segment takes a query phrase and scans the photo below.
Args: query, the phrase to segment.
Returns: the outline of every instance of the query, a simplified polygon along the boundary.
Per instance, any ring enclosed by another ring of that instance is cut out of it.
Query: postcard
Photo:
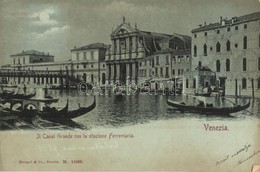
[[[256,0],[205,1],[157,0],[55,0],[0,0],[0,120],[0,171],[161,171],[184,172],[257,172],[260,168],[260,16],[260,1]]]

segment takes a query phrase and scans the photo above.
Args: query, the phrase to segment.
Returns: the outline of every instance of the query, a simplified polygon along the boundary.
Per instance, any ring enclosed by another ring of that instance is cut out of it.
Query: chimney
[[[222,16],[220,16],[220,24],[222,24]]]
[[[197,26],[199,26],[201,29],[202,25],[203,24],[201,24]]]
[[[204,26],[206,26],[206,20],[204,23]]]
[[[76,46],[74,46],[74,49],[76,49]]]

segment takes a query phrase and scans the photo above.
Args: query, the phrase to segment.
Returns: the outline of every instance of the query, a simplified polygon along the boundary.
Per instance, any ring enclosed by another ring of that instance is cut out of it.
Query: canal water
[[[49,90],[49,94],[56,98],[60,99],[58,103],[53,104],[53,106],[61,108],[65,106],[67,99],[69,99],[69,109],[73,110],[78,108],[80,103],[81,107],[90,105],[93,102],[95,94],[97,106],[94,110],[84,115],[72,120],[88,128],[107,127],[121,127],[125,126],[138,125],[160,120],[187,120],[191,119],[195,120],[216,121],[230,121],[253,120],[260,120],[260,99],[251,100],[251,105],[247,110],[232,114],[229,116],[221,116],[221,114],[214,116],[209,116],[200,114],[188,113],[182,113],[168,106],[166,100],[168,98],[172,100],[187,102],[190,104],[196,104],[197,102],[194,97],[186,95],[167,96],[162,94],[157,93],[157,96],[154,92],[150,95],[146,93],[142,93],[120,96],[116,96],[111,89],[109,90],[103,90],[100,92],[102,95],[95,93],[81,94],[76,90],[64,91],[58,90]],[[235,102],[241,105],[245,104],[250,100],[247,98],[242,98],[238,99],[232,98],[225,98],[224,100],[213,97],[205,99],[207,103],[212,103],[216,106],[232,106]]]

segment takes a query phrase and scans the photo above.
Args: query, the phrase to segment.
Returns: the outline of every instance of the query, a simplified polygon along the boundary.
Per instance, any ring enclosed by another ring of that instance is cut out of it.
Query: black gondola
[[[0,94],[0,98],[7,100],[14,99],[29,99],[35,96],[36,94],[36,92],[26,95],[27,94],[15,94],[12,92],[5,92]]]
[[[184,104],[186,103],[181,103],[169,100],[167,100],[167,104],[178,109],[179,110],[183,112],[185,111],[190,112],[205,114],[210,115],[229,115],[227,114],[238,112],[247,109],[250,105],[250,99],[249,102],[245,105],[243,106],[239,105],[232,107],[204,107],[189,105]]]
[[[96,106],[96,100],[94,96],[94,100],[93,102],[90,106],[86,107],[79,107],[79,109],[75,110],[68,110],[68,100],[66,106],[62,109],[58,111],[58,110],[50,108],[46,110],[46,109],[42,111],[37,111],[37,115],[44,119],[51,121],[60,122],[58,121],[70,120],[70,119],[78,117],[83,115],[89,112],[95,108]]]

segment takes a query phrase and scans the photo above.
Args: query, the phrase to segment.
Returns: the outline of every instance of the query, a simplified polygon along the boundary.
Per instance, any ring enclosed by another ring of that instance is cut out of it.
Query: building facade
[[[147,63],[147,61],[143,61],[144,58],[152,55],[155,53],[168,48],[177,49],[189,49],[191,45],[190,44],[190,37],[184,35],[174,34],[172,35],[160,33],[144,31],[138,29],[136,23],[133,28],[128,22],[127,24],[124,17],[123,19],[123,23],[116,28],[111,34],[111,46],[106,55],[106,60],[107,68],[106,66],[107,74],[107,81],[110,83],[120,82],[124,84],[126,83],[126,79],[129,79],[131,83],[138,83],[138,81],[143,79],[143,75],[152,77],[155,73],[152,76],[152,71],[148,70],[142,68],[142,63]],[[170,68],[169,69],[167,77],[171,73]],[[171,57],[168,56],[170,65]],[[163,57],[158,59],[163,60]],[[167,69],[164,65],[163,68]],[[164,72],[167,73],[167,71]]]
[[[180,88],[182,87],[182,82],[183,74],[190,71],[191,67],[191,53],[190,49],[177,49],[177,50],[170,48],[168,48],[157,52],[150,56],[146,57],[139,63],[140,65],[139,70],[140,80],[144,82],[146,81],[150,81],[152,90],[161,90],[166,88],[164,87],[168,87],[169,89],[173,87],[174,82],[176,82],[176,86]],[[170,86],[169,81],[173,81]]]
[[[34,50],[24,51],[21,53],[9,56],[12,58],[13,64],[2,66],[0,73],[1,81],[2,83],[6,83],[14,85],[24,84],[35,85],[67,85],[73,85],[82,81],[90,83],[98,83],[105,84],[106,72],[106,65],[104,61],[106,52],[108,46],[102,43],[96,43],[77,48],[71,49],[71,58],[66,61],[54,61],[54,56],[41,52]]]
[[[211,24],[207,24],[201,25],[197,28],[192,30],[192,70],[194,71],[199,66],[206,66],[214,72],[216,73],[217,81],[218,81],[217,85],[225,90],[226,95],[241,96],[251,96],[260,97],[260,12],[254,13],[238,17],[234,17],[231,19],[223,18],[221,17],[219,22]],[[192,89],[186,88],[187,92],[193,92]],[[191,82],[195,78],[190,77]],[[204,86],[205,86],[205,83],[200,83]],[[198,85],[197,87],[193,89],[198,89]]]
[[[104,85],[106,82],[106,70],[105,55],[107,50],[109,46],[105,44],[101,43],[93,43],[95,44],[91,44],[81,47],[72,49],[71,52],[71,61],[73,65],[73,73],[77,78],[81,78],[85,81],[91,83],[99,83]]]

